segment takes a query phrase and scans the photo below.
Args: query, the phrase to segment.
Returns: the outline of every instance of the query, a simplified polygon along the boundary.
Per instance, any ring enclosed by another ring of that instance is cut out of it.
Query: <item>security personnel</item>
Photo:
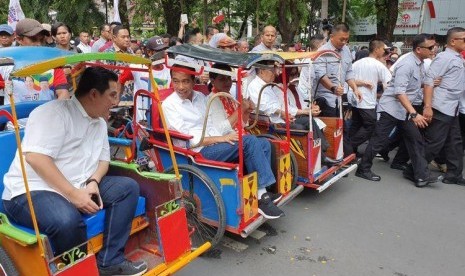
[[[455,27],[448,30],[447,35],[447,47],[445,51],[438,54],[432,63],[426,75],[424,93],[424,115],[430,124],[425,133],[426,146],[426,158],[428,162],[436,158],[445,146],[445,152],[447,171],[442,183],[451,184],[465,185],[465,181],[462,176],[463,164],[462,158],[463,154],[462,142],[458,116],[458,106],[465,89],[465,76],[464,61],[460,53],[465,50],[465,29],[461,27]],[[434,85],[433,80],[442,76],[441,84],[433,89]]]
[[[343,23],[333,26],[329,41],[319,48],[318,51],[329,50],[337,52],[341,57],[341,62],[340,66],[335,58],[324,56],[320,57],[314,62],[315,76],[318,82],[314,98],[316,99],[321,110],[320,116],[337,117],[339,113],[338,110],[339,103],[337,101],[338,96],[342,96],[344,92],[344,82],[347,82],[354,92],[357,99],[361,102],[362,95],[354,81],[354,74],[352,68],[352,56],[347,44],[349,40],[349,29],[347,25]]]
[[[412,179],[417,187],[421,187],[438,180],[431,176],[426,163],[424,149],[424,141],[419,129],[427,127],[427,121],[421,114],[417,113],[411,103],[421,91],[422,81],[424,73],[423,59],[428,58],[433,50],[435,42],[429,35],[421,34],[413,37],[413,54],[408,56],[401,61],[395,69],[393,73],[393,78],[380,100],[377,111],[381,114],[374,134],[370,140],[358,169],[357,168],[356,176],[373,181],[380,181],[381,177],[375,174],[371,171],[372,161],[376,154],[385,148],[390,133],[396,126],[404,131],[404,140],[412,162],[413,168],[413,175]]]

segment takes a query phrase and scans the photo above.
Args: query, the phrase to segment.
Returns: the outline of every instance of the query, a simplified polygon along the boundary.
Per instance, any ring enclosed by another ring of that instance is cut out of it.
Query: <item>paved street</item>
[[[308,189],[304,190],[295,200],[285,207],[286,217],[269,222],[269,226],[275,230],[275,237],[272,230],[262,239],[232,237],[249,247],[241,252],[221,246],[221,258],[203,257],[198,259],[176,275],[229,275],[385,275],[405,276],[422,275],[465,275],[465,187],[437,183],[429,187],[420,189],[401,177],[400,171],[391,170],[385,162],[375,159],[373,171],[382,176],[382,182],[370,182],[356,177],[352,174],[347,178],[343,178],[329,189],[320,194]],[[277,248],[273,254],[265,250],[271,247]]]

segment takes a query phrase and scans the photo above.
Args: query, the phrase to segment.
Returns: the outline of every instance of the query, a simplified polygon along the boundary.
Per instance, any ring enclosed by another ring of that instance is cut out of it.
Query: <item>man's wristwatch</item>
[[[409,119],[413,119],[417,117],[418,113],[416,112],[414,113],[410,113],[409,115]]]
[[[92,182],[95,182],[98,186],[100,184],[96,179],[92,178],[91,178],[87,180],[86,179],[85,185],[86,183],[86,186]]]
[[[330,89],[334,95],[336,92],[337,86],[332,86]]]

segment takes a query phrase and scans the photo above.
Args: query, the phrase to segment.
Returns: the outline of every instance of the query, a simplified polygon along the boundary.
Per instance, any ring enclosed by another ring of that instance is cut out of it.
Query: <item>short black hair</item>
[[[125,29],[129,31],[127,28],[122,25],[118,25],[114,27],[113,30],[112,34],[115,36],[117,36],[120,30],[121,30]]]
[[[116,21],[114,21],[109,24],[111,28],[112,24],[114,26],[121,26],[122,24],[123,23]]]
[[[86,68],[81,76],[80,80],[77,87],[75,91],[75,95],[78,99],[88,94],[92,89],[96,89],[100,94],[104,94],[105,91],[110,87],[108,82],[112,81],[117,82],[118,78],[117,74],[107,69],[102,67],[97,66],[95,67],[90,67]]]
[[[183,43],[182,39],[178,38],[180,37],[172,36],[170,39],[169,43],[169,47],[174,46],[175,46],[177,42],[181,43],[182,45]]]
[[[232,71],[231,67],[229,65],[222,63],[216,63],[211,67],[213,68],[222,70],[227,71]],[[215,79],[221,74],[213,72],[209,72],[209,78],[214,80]]]
[[[335,25],[334,25],[331,30],[332,35],[333,34],[337,32],[342,32],[346,33],[350,31],[349,26],[345,23],[339,23]]]
[[[207,26],[206,30],[206,34],[208,35],[212,35],[215,33],[213,33],[215,29],[218,30],[220,30],[215,26]]]
[[[184,40],[183,38],[184,43],[190,43],[190,40],[194,37],[199,33],[201,32],[200,29],[201,28],[193,28],[193,29],[188,31],[185,35]]]
[[[66,24],[62,22],[58,22],[54,24],[53,25],[51,28],[51,34],[52,36],[56,36],[57,34],[58,28],[61,27],[65,27],[70,34],[72,34],[72,31],[70,27]]]
[[[374,39],[369,42],[369,48],[368,46],[369,53],[373,53],[376,49],[384,45],[385,45],[384,41],[379,39]]]
[[[178,64],[174,64],[171,69],[170,72],[170,74],[171,78],[174,71],[175,71],[188,74],[188,73],[184,71],[189,71],[193,73],[188,75],[192,76],[191,77],[193,81],[195,81],[195,77],[194,73],[196,73],[195,69],[191,67],[186,66]],[[177,69],[179,70],[176,70]]]
[[[427,40],[431,40],[435,39],[434,36],[434,35],[424,33],[420,33],[422,34],[415,35],[412,40],[412,49],[413,51],[423,43]]]
[[[105,27],[109,27],[110,29],[110,25],[106,23],[104,25],[103,23],[100,27],[100,32],[104,31],[105,29]]]
[[[324,36],[321,34],[317,34],[313,36],[309,39],[308,47],[313,50],[313,49],[317,50],[317,47],[316,47],[318,43],[319,42],[324,40]]]
[[[452,28],[447,31],[447,43],[449,43],[452,39],[455,33],[461,32],[465,32],[465,28],[459,27],[454,27]]]

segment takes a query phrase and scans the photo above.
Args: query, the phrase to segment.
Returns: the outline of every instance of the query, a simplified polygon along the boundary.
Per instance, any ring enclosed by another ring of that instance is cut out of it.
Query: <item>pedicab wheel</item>
[[[192,231],[191,238],[192,247],[197,248],[206,242],[212,243],[212,248],[216,246],[224,235],[226,223],[226,215],[224,203],[220,193],[214,183],[206,174],[196,167],[186,164],[179,164],[178,168],[182,177],[181,181],[183,190],[181,200],[186,210],[187,221],[189,227],[189,231]],[[165,173],[173,173],[174,169],[171,167],[165,170]]]
[[[291,167],[292,180],[291,185],[291,190],[292,190],[297,187],[298,173],[298,165],[297,160],[292,150],[292,148],[290,151]],[[262,137],[267,138],[271,140],[277,140],[282,138],[280,138],[270,134],[260,134],[256,136],[258,137]]]
[[[6,252],[3,247],[0,246],[0,275],[12,276],[16,276],[20,274],[19,273],[15,267],[13,262],[9,256]]]

